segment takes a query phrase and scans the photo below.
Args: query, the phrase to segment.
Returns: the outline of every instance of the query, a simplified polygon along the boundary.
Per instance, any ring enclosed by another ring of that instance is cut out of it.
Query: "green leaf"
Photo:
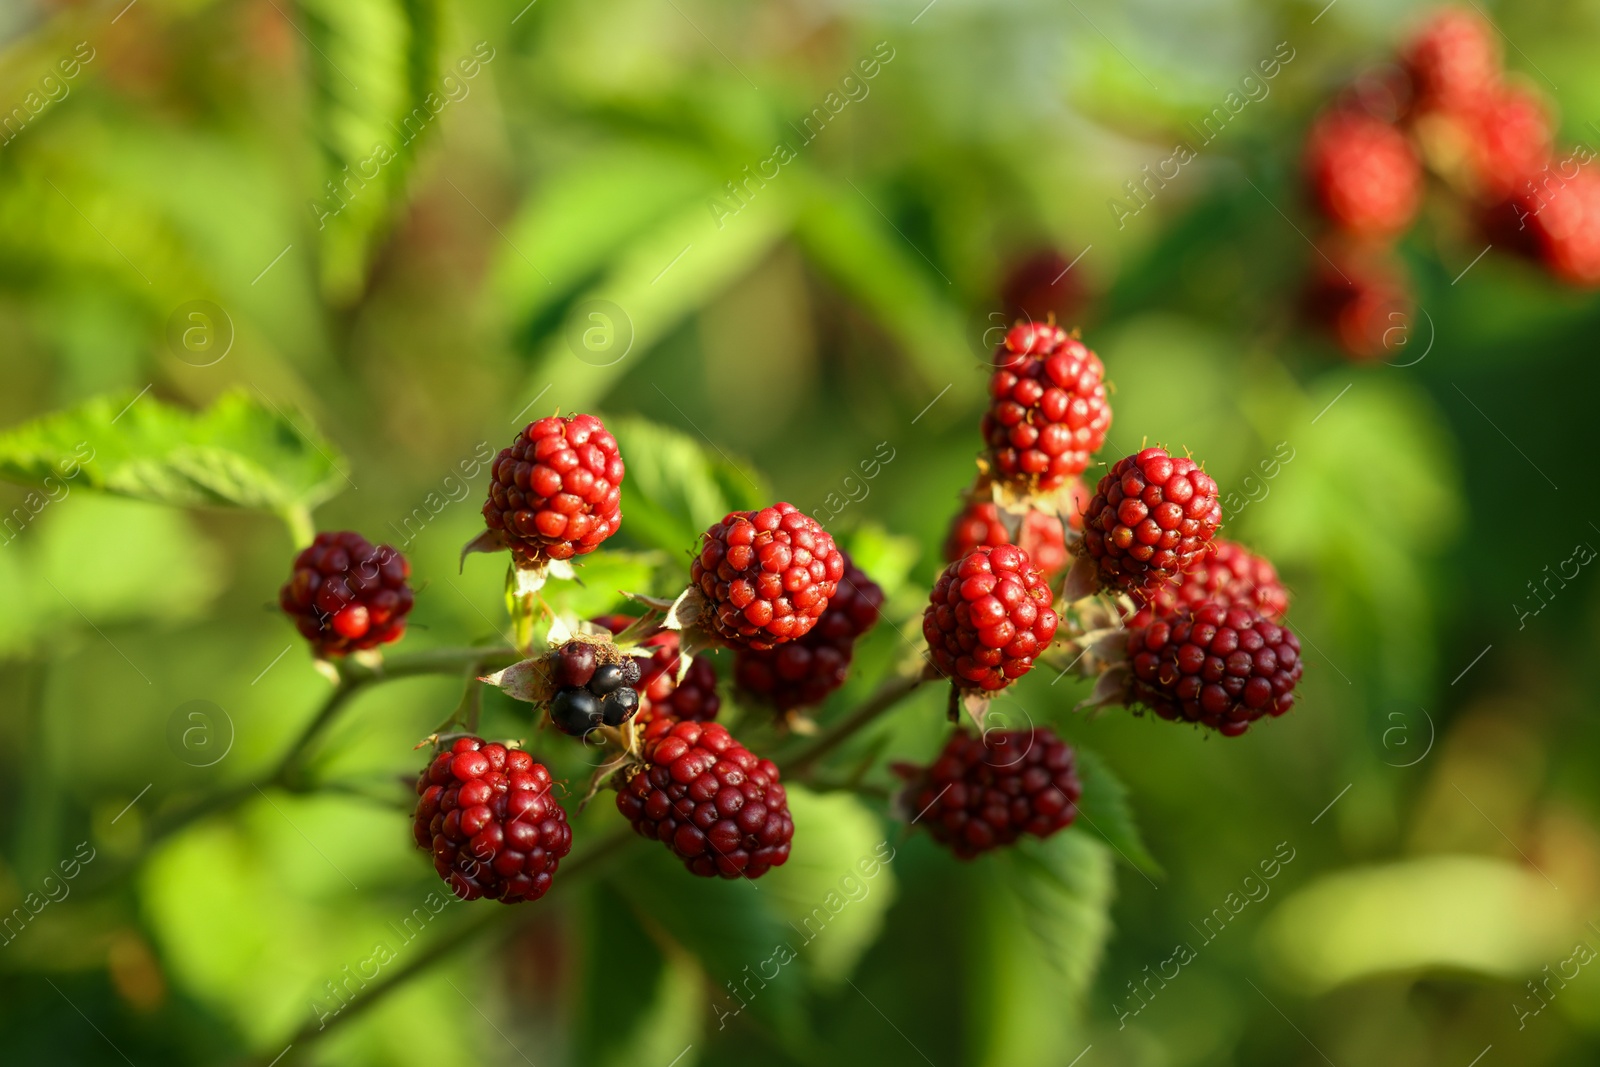
[[[78,628],[131,622],[169,624],[188,622],[204,616],[225,585],[224,564],[219,551],[187,515],[141,503],[86,495],[82,499],[52,503],[14,537],[0,545],[0,589],[6,590],[6,610],[0,613],[0,655],[48,649],[60,633]]]
[[[929,273],[936,269],[855,190],[840,185],[811,200],[797,223],[796,235],[811,260],[875,317],[899,343],[907,360],[934,393],[952,382],[968,380],[981,357],[965,348],[961,339],[966,332],[947,282]]]
[[[1150,853],[1138,828],[1128,796],[1128,789],[1098,754],[1080,747],[1076,748],[1079,774],[1083,789],[1079,805],[1079,820],[1084,829],[1108,844],[1129,864],[1149,876],[1162,877],[1164,873],[1160,865]]]
[[[880,933],[886,912],[896,896],[896,882],[890,862],[895,854],[877,817],[855,796],[844,791],[818,795],[793,784],[786,789],[796,829],[791,855],[786,864],[769,872],[760,882],[762,891],[772,894],[779,912],[797,934],[791,943],[808,971],[822,986],[841,986]]]
[[[607,881],[627,901],[642,924],[694,958],[706,974],[712,1015],[724,1026],[737,1026],[736,1018],[746,1013],[791,1043],[805,1041],[805,1027],[802,1006],[803,977],[793,960],[799,938],[779,914],[774,894],[762,888],[767,879],[710,879],[693,876],[662,845],[634,847]]]
[[[972,968],[968,999],[975,1003],[974,1063],[1010,1067],[1070,1063],[1086,1043],[1081,1022],[1082,1003],[1100,959],[1110,927],[1109,909],[1113,891],[1112,862],[1107,848],[1088,836],[1068,830],[1044,841],[1024,840],[983,869],[986,891],[973,919],[974,954],[979,965]]]
[[[337,300],[351,299],[360,290],[372,248],[404,192],[416,159],[418,145],[436,135],[444,114],[471,93],[475,79],[483,77],[482,56],[494,56],[493,48],[463,56],[464,70],[438,71],[439,14],[436,0],[300,0],[312,48],[308,56],[315,79],[314,111],[324,157],[325,173],[308,205],[322,240],[324,289]]]
[[[241,389],[221,396],[210,409],[198,413],[166,405],[150,396],[100,396],[72,409],[48,415],[0,434],[0,477],[40,487],[47,495],[85,488],[177,506],[235,506],[290,514],[310,509],[333,495],[346,480],[336,451],[303,416],[294,419],[282,406],[264,404]]]
[[[891,533],[877,521],[862,522],[841,539],[853,562],[871,577],[883,590],[886,597],[892,597],[904,587],[921,555],[920,545],[915,538]]]
[[[660,587],[655,578],[667,561],[664,552],[632,552],[608,547],[604,550],[574,560],[578,581],[551,581],[542,592],[542,596],[558,613],[587,618],[619,611],[626,614],[639,614],[639,604],[626,600],[621,591],[646,591]]]
[[[656,345],[692,315],[754,269],[790,231],[793,208],[783,189],[776,189],[740,212],[739,217],[718,231],[703,201],[689,204],[638,235],[632,243],[617,252],[608,270],[571,305],[563,328],[543,340],[528,380],[527,396],[539,393],[552,383],[558,383],[558,394],[552,398],[566,408],[581,410],[596,405],[626,375],[640,376],[639,363]],[[592,324],[602,342],[588,348],[585,329]],[[672,382],[655,385],[672,401]],[[505,255],[522,259],[514,250]]]
[[[687,1047],[700,1042],[706,1016],[703,993],[706,978],[691,956],[675,945],[652,939],[645,925],[615,890],[602,884],[588,897],[585,958],[591,965],[584,967],[582,1008],[573,1030],[577,1049],[574,1061],[599,1067],[632,1067],[639,1064],[674,1063]],[[600,961],[626,961],[626,995],[617,996],[618,971],[614,966],[596,965]]]
[[[677,212],[699,211],[709,220],[702,191],[717,182],[708,160],[658,141],[626,142],[604,145],[592,155],[575,160],[543,181],[505,228],[513,250],[497,263],[493,299],[504,315],[520,327],[551,317],[555,305],[606,271],[608,264],[625,252],[630,241]]]
[[[641,419],[618,420],[610,424],[627,467],[623,490],[623,533],[632,540],[664,550],[680,559],[693,550],[699,534],[732,510],[759,508],[771,502],[762,480],[709,442]]]

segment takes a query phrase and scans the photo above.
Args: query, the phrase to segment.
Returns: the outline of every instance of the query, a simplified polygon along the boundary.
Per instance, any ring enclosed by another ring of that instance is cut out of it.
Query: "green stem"
[[[873,696],[843,719],[836,723],[798,754],[781,764],[785,774],[805,778],[821,759],[935,676],[928,669],[916,674],[897,676],[886,681]]]
[[[515,605],[512,614],[514,645],[525,655],[531,654],[535,617],[535,593],[523,593],[514,597]]]
[[[448,647],[395,655],[370,668],[349,660],[339,665],[339,683],[262,784],[296,790],[304,787],[297,778],[312,747],[340,715],[353,696],[368,687],[396,679],[441,673],[454,673],[469,667],[483,668],[508,665],[520,658],[514,650],[501,647]],[[172,834],[205,817],[229,811],[258,792],[258,785],[253,781],[221,790],[163,819],[154,820],[145,844],[146,850]]]
[[[297,551],[310,545],[315,538],[316,530],[311,511],[305,505],[296,503],[286,506],[280,514],[288,528],[294,546]]]

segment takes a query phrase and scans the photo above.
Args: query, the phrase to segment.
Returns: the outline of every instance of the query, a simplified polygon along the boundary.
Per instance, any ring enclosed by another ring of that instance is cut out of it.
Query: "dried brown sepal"
[[[964,692],[961,696],[960,703],[962,708],[981,733],[984,729],[986,718],[993,700],[988,694],[979,692]]]
[[[1077,553],[1069,569],[1063,585],[1062,599],[1069,605],[1094,596],[1100,592],[1101,586],[1096,566],[1093,560],[1085,553]]]
[[[1132,679],[1131,669],[1125,661],[1108,668],[1101,673],[1090,696],[1078,704],[1076,710],[1098,711],[1111,706],[1126,706]]]
[[[587,789],[576,809],[580,814],[598,792],[609,785],[613,788],[620,788],[615,783],[619,771],[641,762],[621,729],[602,726],[595,731],[604,737],[606,742],[621,749],[615,755],[598,766],[591,778]]]
[[[490,553],[506,551],[508,547],[498,531],[486,529],[463,545],[460,554],[458,566],[458,571],[464,571],[464,562],[468,555],[479,553]]]
[[[698,586],[689,585],[668,607],[663,624],[664,628],[676,632],[679,639],[679,654],[676,683],[681,684],[686,676],[695,655],[721,646],[722,642],[716,638],[709,621],[713,611],[712,605]]]

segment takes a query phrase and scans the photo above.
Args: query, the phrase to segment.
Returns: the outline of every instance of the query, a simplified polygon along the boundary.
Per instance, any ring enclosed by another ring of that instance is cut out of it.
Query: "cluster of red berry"
[[[1595,155],[1582,145],[1562,159],[1554,151],[1554,120],[1549,102],[1531,86],[1505,76],[1497,30],[1474,10],[1448,8],[1435,13],[1402,48],[1397,62],[1368,72],[1346,87],[1312,124],[1302,159],[1313,202],[1335,234],[1321,246],[1306,296],[1307,313],[1356,358],[1370,358],[1395,349],[1405,334],[1413,304],[1404,271],[1391,243],[1414,223],[1429,187],[1426,172],[1433,173],[1439,194],[1493,245],[1534,259],[1563,281],[1582,286],[1600,285],[1600,176],[1583,168]]]
[[[1281,624],[1288,598],[1270,563],[1214,536],[1222,519],[1216,483],[1193,460],[1150,447],[1114,463],[1089,494],[1081,478],[1112,422],[1103,365],[1094,352],[1053,323],[1012,327],[995,356],[977,475],[945,543],[947,561],[922,618],[929,665],[921,678],[943,677],[980,720],[985,700],[1027,674],[1051,648],[1102,647],[1107,634],[1123,633],[1123,654],[1088,658],[1102,699],[1235,734],[1260,717],[1288,710],[1300,672],[1297,639]],[[660,841],[695,875],[754,878],[787,860],[794,828],[777,765],[747,750],[718,722],[717,675],[696,649],[729,648],[740,690],[786,715],[820,701],[845,682],[857,640],[879,620],[884,594],[813,518],[786,503],[730,513],[702,534],[691,562],[689,588],[672,603],[642,596],[650,611],[552,627],[551,647],[496,676],[507,693],[532,702],[559,732],[615,745],[622,755],[606,765],[619,811],[641,835]],[[572,841],[550,770],[513,745],[483,741],[470,720],[464,734],[452,735],[418,778],[413,834],[458,895],[516,902],[541,897]],[[594,415],[577,414],[532,422],[494,462],[484,534],[469,547],[510,551],[518,600],[533,610],[525,581],[544,581],[555,563],[591,552],[618,529],[624,464],[615,439]],[[964,858],[1030,835],[1045,837],[1073,823],[1081,791],[1072,750],[1047,727],[977,736],[958,728],[932,766],[895,768],[932,835]],[[298,557],[281,601],[321,656],[348,654],[398,639],[412,601],[404,558],[348,532],[322,535]]]
[[[1264,715],[1279,716],[1291,707],[1302,671],[1297,637],[1281,623],[1288,597],[1271,563],[1215,536],[1223,518],[1216,483],[1194,461],[1151,446],[1111,464],[1090,497],[1079,481],[1112,422],[1101,361],[1091,350],[1053,324],[1025,323],[1010,330],[996,356],[977,474],[945,542],[948,565],[936,583],[922,621],[933,667],[974,710],[1029,672],[1062,630],[1084,672],[1100,676],[1097,702],[1149,709],[1162,718],[1199,723],[1235,737]],[[1051,729],[973,734],[957,729],[939,758],[927,768],[896,766],[908,783],[901,800],[909,813],[963,858],[1015,841],[1023,833],[1044,837],[1072,823],[1080,793],[1071,750]],[[1073,560],[1059,591],[1049,584]],[[1090,658],[1110,637],[1114,652]]]

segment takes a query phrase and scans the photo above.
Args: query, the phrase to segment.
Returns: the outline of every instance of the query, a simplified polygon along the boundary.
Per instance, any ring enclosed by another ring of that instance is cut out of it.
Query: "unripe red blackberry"
[[[1014,546],[979,547],[961,559],[949,565],[936,581],[923,620],[923,631],[936,668],[960,690],[999,690],[1026,674],[1054,637],[1058,621],[1049,588],[1024,551]]]
[[[1303,163],[1312,196],[1320,212],[1334,225],[1359,237],[1387,239],[1406,229],[1417,213],[1424,187],[1421,163],[1407,136],[1394,126],[1370,115],[1339,107],[1323,112],[1308,134]]]
[[[1084,548],[1096,564],[1102,585],[1124,590],[1153,581],[1172,578],[1196,565],[1222,521],[1216,483],[1188,457],[1173,457],[1160,447],[1151,447],[1118,461],[1102,479],[1085,515]]]
[[[975,500],[968,503],[952,520],[943,547],[945,562],[953,562],[980,546],[995,546],[1012,543],[994,501]],[[1047,582],[1065,569],[1069,561],[1061,522],[1055,515],[1036,509],[1030,509],[1023,518],[1018,541]],[[1082,530],[1082,510],[1091,499],[1079,478],[1070,479],[1069,490],[1073,502],[1067,515],[1072,529]]]
[[[704,624],[731,647],[763,649],[805,636],[824,612],[844,572],[844,559],[830,535],[812,518],[785,502],[756,511],[732,512],[703,534],[698,554],[691,565],[691,580],[705,597],[708,608]]]
[[[1279,716],[1293,707],[1295,687],[1302,675],[1299,641],[1291,631],[1249,609],[1211,600],[1197,607],[1180,609],[1171,619],[1159,619],[1128,634],[1128,654],[1131,671],[1130,699],[1167,719],[1202,723],[1228,736],[1238,736],[1263,715]]]
[[[1600,285],[1600,173],[1580,169],[1571,177],[1557,177],[1526,190],[1492,209],[1487,214],[1489,235],[1499,244],[1536,259],[1560,279],[1574,285],[1588,287]]]
[[[641,662],[641,676],[637,687],[640,699],[639,710],[634,722],[641,726],[658,716],[691,721],[710,721],[715,719],[720,709],[716,672],[709,658],[704,655],[694,657],[682,681],[677,680],[680,656],[678,635],[671,631],[664,631],[644,640],[643,646],[652,650],[651,659]],[[591,621],[611,630],[613,634],[619,633],[637,619],[633,616],[614,614],[596,618]]]
[[[417,847],[432,853],[436,870],[458,896],[466,901],[486,897],[508,904],[537,899],[547,892],[560,860],[571,850],[571,833],[564,810],[551,793],[552,779],[546,767],[534,761],[527,752],[465,736],[435,756],[419,777],[416,788],[419,798],[412,823]]]
[[[741,689],[781,711],[818,704],[846,681],[855,642],[877,623],[883,598],[882,589],[846,557],[847,568],[823,616],[805,637],[767,650],[738,650],[735,655],[734,676]]]
[[[757,757],[737,742],[720,723],[683,722],[658,717],[645,727],[642,740],[643,766],[632,770],[617,796],[617,808],[641,836],[663,841],[694,875],[756,878],[788,860],[794,827],[775,763]]]
[[[289,581],[280,590],[279,604],[321,656],[340,655],[399,640],[405,631],[405,617],[413,605],[413,594],[407,582],[410,566],[401,554],[388,545],[375,546],[355,531],[317,533],[313,543],[297,555]]]
[[[489,496],[482,509],[488,527],[509,547],[519,565],[567,559],[590,552],[618,529],[621,520],[620,489],[625,469],[616,441],[596,416],[575,413],[565,418],[552,416],[530,423],[494,461]]]
[[[1169,580],[1162,580],[1129,591],[1138,611],[1125,623],[1128,629],[1138,629],[1159,618],[1171,620],[1181,608],[1194,608],[1211,601],[1249,609],[1272,621],[1279,621],[1288,610],[1289,596],[1271,562],[1234,542],[1219,538],[1211,542],[1210,550],[1193,569]]]
[[[1472,171],[1473,184],[1478,195],[1489,202],[1501,200],[1537,181],[1551,159],[1553,144],[1553,121],[1547,104],[1541,95],[1526,86],[1505,85],[1489,93],[1464,117],[1462,125]]]
[[[1415,306],[1403,268],[1393,250],[1380,244],[1361,242],[1329,242],[1323,249],[1325,256],[1313,257],[1310,276],[1303,295],[1303,311],[1309,322],[1329,335],[1348,355],[1361,361],[1383,357],[1399,358],[1411,340]]]
[[[1415,35],[1403,52],[1402,61],[1412,80],[1414,94],[1420,106],[1455,109],[1469,106],[1498,83],[1501,71],[1500,47],[1494,29],[1481,17],[1462,8],[1445,8],[1436,13]]]
[[[981,737],[958,729],[938,757],[929,767],[918,770],[899,769],[911,778],[902,798],[916,824],[926,826],[937,841],[951,848],[961,859],[969,859],[983,852],[1014,843],[1024,833],[1044,839],[1074,822],[1082,790],[1072,749],[1046,726],[1024,730],[988,731]]]
[[[1056,326],[1044,322],[1014,326],[997,351],[989,386],[990,404],[981,424],[993,477],[1017,489],[1044,493],[1056,489],[1086,468],[1090,454],[1102,445],[1111,422],[1102,362],[1094,352]]]

